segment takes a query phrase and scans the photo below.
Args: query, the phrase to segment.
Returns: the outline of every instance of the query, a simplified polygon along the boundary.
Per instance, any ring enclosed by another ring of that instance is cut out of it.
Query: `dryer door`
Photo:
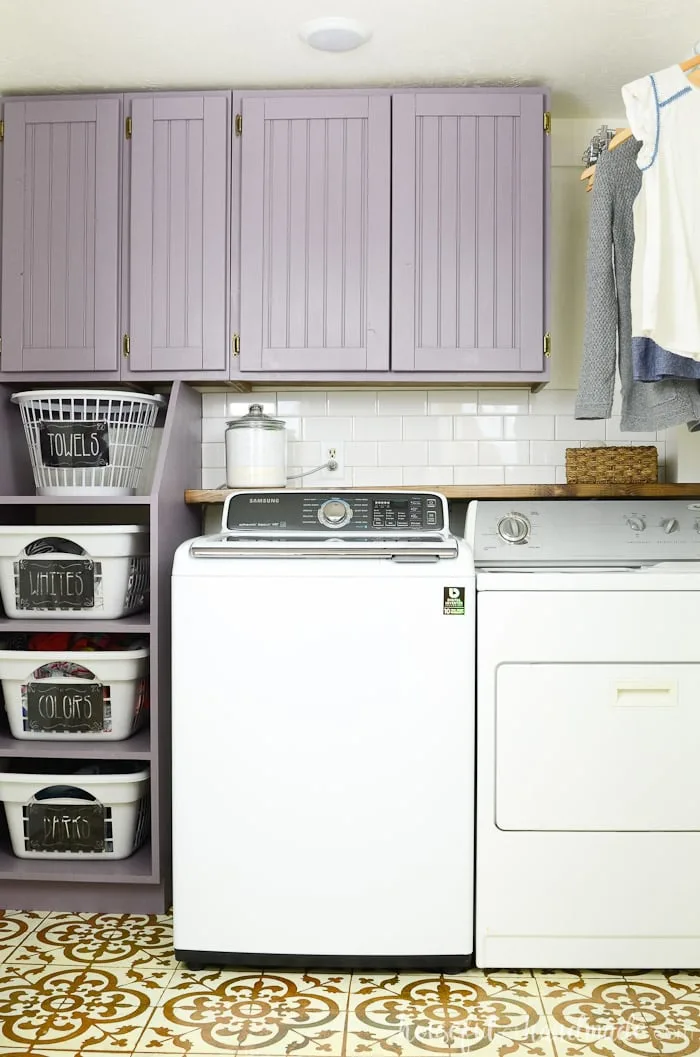
[[[653,623],[665,628],[654,643],[654,635],[632,636],[629,631],[629,596],[592,593],[573,596],[509,594],[508,612],[500,611],[501,662],[494,672],[496,772],[495,823],[502,830],[663,831],[700,830],[700,665],[689,662],[678,635],[675,664],[667,630],[674,617],[668,596],[654,595]],[[531,629],[538,625],[529,603],[546,608],[548,632],[535,643]],[[511,634],[519,638],[517,647],[509,649]],[[569,622],[576,608],[576,625]]]

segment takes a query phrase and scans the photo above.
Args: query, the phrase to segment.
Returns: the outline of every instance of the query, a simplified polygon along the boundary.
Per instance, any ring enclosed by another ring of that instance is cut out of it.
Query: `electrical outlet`
[[[328,467],[306,479],[306,486],[311,487],[317,482],[325,487],[333,485],[347,486],[351,483],[346,474],[344,447],[344,442],[325,441],[321,443],[321,455],[323,461],[333,461],[337,463],[337,468],[331,471]]]

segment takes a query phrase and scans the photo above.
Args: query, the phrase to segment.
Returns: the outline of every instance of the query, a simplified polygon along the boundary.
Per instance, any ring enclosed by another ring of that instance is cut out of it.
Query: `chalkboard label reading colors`
[[[95,607],[95,579],[94,562],[90,559],[58,558],[54,559],[20,559],[17,563],[17,580],[16,584],[17,606],[19,610],[81,610]]]
[[[79,422],[63,422],[41,421],[39,425],[40,450],[43,464],[48,467],[82,468],[109,466],[109,444],[107,423],[103,421]]]
[[[89,683],[85,684],[62,682],[48,685],[40,683],[28,683],[26,691],[27,729],[36,733],[87,733],[102,732],[104,728],[104,697],[102,684]]]
[[[51,806],[39,803],[28,804],[27,812],[26,849],[33,852],[72,853],[104,852],[105,848],[105,810],[103,805],[97,803],[81,805],[61,805]]]

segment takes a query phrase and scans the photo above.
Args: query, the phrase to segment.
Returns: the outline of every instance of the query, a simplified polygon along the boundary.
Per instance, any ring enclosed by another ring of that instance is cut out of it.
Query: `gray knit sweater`
[[[633,205],[641,186],[642,174],[635,161],[642,144],[630,138],[612,151],[604,151],[597,162],[590,214],[587,265],[587,300],[583,356],[575,414],[578,419],[603,419],[611,416],[618,356],[622,398],[621,430],[626,431],[645,431],[661,429],[700,418],[700,391],[697,380],[671,378],[658,382],[634,382],[633,374],[630,285],[634,244]]]

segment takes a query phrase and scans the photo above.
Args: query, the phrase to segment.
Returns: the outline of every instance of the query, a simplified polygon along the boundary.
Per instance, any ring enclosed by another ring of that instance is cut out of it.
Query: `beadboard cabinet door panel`
[[[345,96],[297,95],[243,99],[241,222],[240,371],[383,371],[389,367],[390,225],[390,98],[385,95],[366,96],[359,92]]]
[[[5,130],[3,172],[2,308],[2,372],[117,371],[119,341],[118,296],[121,96],[59,100],[7,101],[4,108]]]
[[[130,352],[124,373],[141,372],[197,376],[197,372],[226,371],[228,364],[227,305],[229,249],[229,182],[230,100],[227,93],[176,96],[160,95],[127,97],[126,103],[132,119],[129,204],[128,325]]]
[[[424,372],[534,372],[542,370],[544,325],[545,158],[543,120],[545,96],[538,94],[471,92],[396,94],[393,100],[392,353],[392,370]]]

